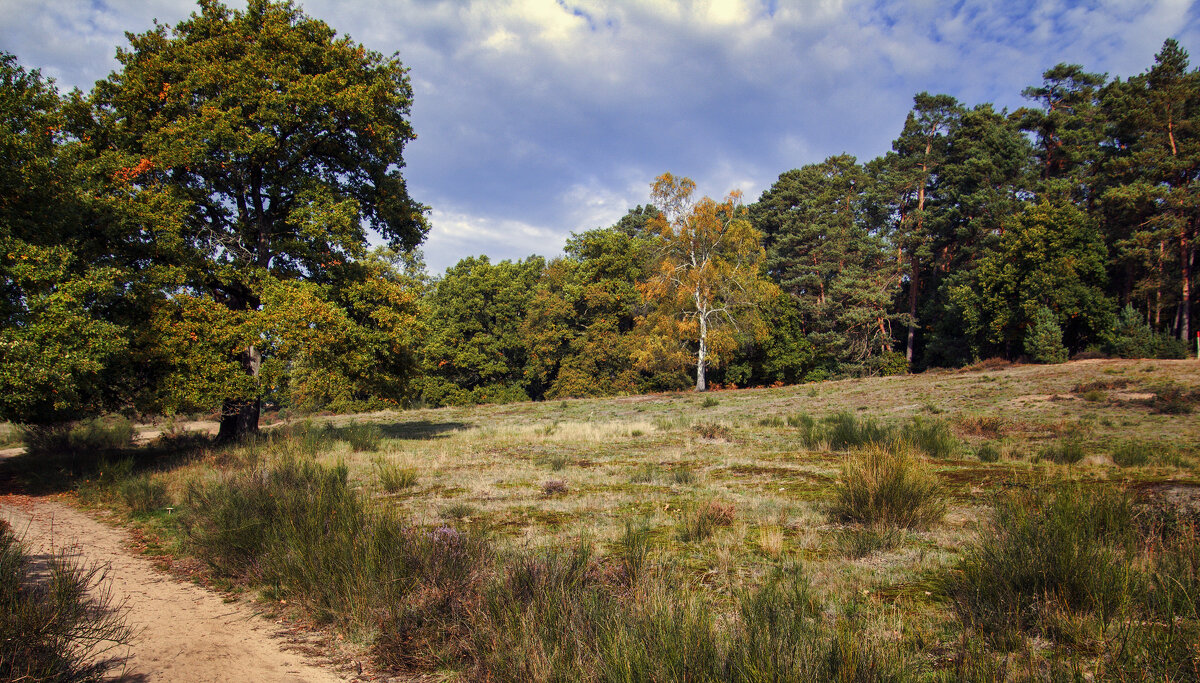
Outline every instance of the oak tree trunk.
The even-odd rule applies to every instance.
[[[256,398],[251,400],[243,399],[226,399],[223,404],[218,439],[223,442],[237,441],[257,432],[261,406],[261,399]],[[252,377],[257,377],[261,366],[261,353],[252,346],[238,354],[238,360],[246,374]]]

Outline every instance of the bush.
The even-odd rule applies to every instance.
[[[933,477],[924,471],[919,462],[901,448],[871,446],[848,457],[840,479],[835,487],[835,497],[829,512],[831,520],[869,525],[888,525],[915,529],[927,528],[941,519],[946,507],[940,489]]]
[[[1110,488],[1087,488],[1076,484],[1059,490],[1041,489],[1002,498],[975,544],[968,548],[956,571],[947,578],[947,591],[962,622],[1010,645],[1017,632],[1045,633],[1061,609],[1095,614],[1107,619],[1128,601],[1131,588],[1129,561],[1135,547],[1132,504],[1124,493]]]
[[[1106,348],[1110,354],[1122,358],[1179,359],[1189,357],[1189,340],[1176,339],[1170,335],[1158,332],[1148,325],[1131,305],[1127,304],[1118,317],[1117,323],[1106,344]]]
[[[70,424],[46,426],[30,426],[25,428],[23,438],[27,451],[31,453],[46,454],[64,453],[69,454],[93,451],[108,451],[126,448],[131,444],[135,434],[134,425],[127,419],[119,415],[108,419],[98,418]]]
[[[569,489],[567,482],[562,480],[549,480],[543,483],[542,490],[544,495],[548,497],[567,493]]]
[[[1063,334],[1056,315],[1048,308],[1043,306],[1036,312],[1026,333],[1024,348],[1025,352],[1034,363],[1055,364],[1065,362],[1068,356],[1067,350],[1063,344]]]
[[[103,680],[106,672],[120,665],[120,660],[107,656],[113,649],[129,642],[131,632],[116,609],[100,568],[83,566],[61,555],[40,566],[35,566],[7,523],[0,521],[0,681],[53,681],[66,683]]]

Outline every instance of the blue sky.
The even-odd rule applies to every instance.
[[[917,91],[948,92],[969,105],[987,101],[1010,109],[1023,105],[1019,92],[1057,62],[1078,63],[1093,71],[1129,77],[1148,68],[1165,38],[1174,37],[1200,58],[1200,8],[1182,0],[1008,1],[723,0],[602,2],[594,0],[303,0],[303,9],[374,50],[398,54],[409,69],[416,95],[411,119],[419,137],[407,150],[405,175],[414,198],[432,207],[432,230],[424,248],[431,271],[438,272],[465,256],[486,253],[495,259],[557,254],[569,233],[611,224],[629,208],[647,201],[651,181],[664,170],[693,177],[702,192],[716,197],[739,188],[751,202],[784,171],[846,151],[865,161],[888,150]],[[57,80],[60,86],[87,88],[115,68],[114,52],[127,31],[142,32],[156,19],[173,24],[196,9],[186,0],[0,0],[0,48]]]

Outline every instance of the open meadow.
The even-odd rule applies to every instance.
[[[222,448],[177,427],[140,446],[103,454],[31,453],[5,463],[31,492],[70,488],[82,504],[115,509],[148,540],[148,552],[171,556],[196,577],[344,635],[371,656],[378,670],[465,680],[1036,680],[1094,676],[1106,680],[1195,680],[1200,662],[1200,552],[1195,541],[1200,512],[1200,362],[1091,360],[1051,366],[984,364],[961,370],[758,389],[387,412],[278,422],[244,445]]]

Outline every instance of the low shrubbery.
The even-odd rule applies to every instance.
[[[107,672],[121,663],[113,657],[114,648],[127,643],[131,634],[113,603],[100,568],[83,566],[62,556],[56,556],[36,567],[8,524],[0,520],[0,681],[53,681],[66,683],[101,680]]]
[[[1012,494],[1000,500],[989,522],[946,582],[946,591],[963,623],[1003,648],[1016,648],[1024,637],[1042,637],[1096,657],[1098,679],[1139,680],[1190,680],[1200,666],[1200,653],[1193,648],[1200,630],[1195,599],[1200,595],[1200,555],[1196,512],[1160,502],[1150,505],[1138,504],[1123,491],[1107,487],[1072,484]]]
[[[134,426],[127,418],[117,416],[109,418],[97,418],[70,424],[42,426],[28,426],[23,429],[23,441],[28,452],[40,454],[67,454],[88,451],[108,451],[126,448],[131,444],[135,434]]]

